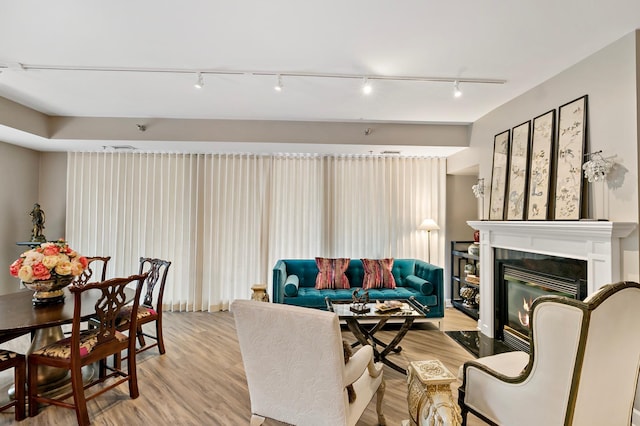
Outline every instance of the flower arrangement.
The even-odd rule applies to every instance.
[[[607,159],[602,156],[602,150],[601,150],[587,154],[590,158],[589,161],[585,162],[582,167],[584,171],[584,177],[591,183],[599,181],[604,181],[607,175],[611,170],[613,166],[613,162]]]
[[[484,178],[480,178],[476,184],[472,186],[472,190],[475,197],[475,198],[479,198],[484,196],[485,191],[484,182]]]
[[[61,278],[71,278],[79,275],[87,268],[88,264],[87,259],[69,247],[67,243],[63,240],[41,243],[40,245],[21,254],[19,258],[10,265],[10,271],[11,275],[18,278],[24,282],[29,283],[36,281],[40,281],[53,280]]]

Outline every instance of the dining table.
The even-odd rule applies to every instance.
[[[74,314],[73,296],[68,288],[64,288],[64,301],[60,303],[40,305],[35,305],[32,300],[34,292],[25,288],[13,293],[0,295],[0,344],[27,334],[31,334],[31,345],[27,354],[65,337],[62,327],[63,325],[72,323]],[[68,381],[68,370],[51,367],[39,366],[38,387],[46,392],[56,390]],[[82,293],[81,314],[82,321],[86,321],[95,315],[95,304],[100,296],[100,290],[90,290]],[[125,294],[130,300],[135,295],[135,291],[131,289]],[[13,389],[9,389],[9,395],[13,395]]]

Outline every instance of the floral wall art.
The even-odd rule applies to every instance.
[[[523,220],[525,211],[525,200],[527,188],[529,152],[531,122],[528,121],[513,128],[512,133],[512,139],[510,151],[509,172],[508,182],[507,215],[507,220]]]
[[[549,208],[551,173],[556,111],[554,109],[533,119],[533,124],[531,156],[528,191],[528,203],[527,220],[545,220],[548,218]]]
[[[509,146],[510,130],[507,130],[495,136],[494,141],[493,166],[491,185],[489,220],[504,220],[505,194],[507,185],[509,152]]]
[[[555,220],[577,220],[581,218],[582,210],[582,163],[586,140],[587,104],[587,97],[586,95],[560,107],[559,112],[557,162],[555,196]]]

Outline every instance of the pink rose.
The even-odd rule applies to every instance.
[[[45,247],[43,247],[43,254],[46,256],[51,256],[56,255],[60,253],[60,250],[58,246],[54,245],[49,245]]]
[[[10,265],[10,274],[15,277],[18,277],[18,273],[22,265],[23,261],[23,259],[21,258],[19,258]]]
[[[51,278],[51,275],[49,270],[45,265],[40,262],[36,263],[32,266],[33,275],[34,280],[46,280]]]

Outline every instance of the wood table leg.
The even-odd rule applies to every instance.
[[[406,317],[404,322],[401,328],[391,342],[387,344],[373,336],[387,323],[388,318],[381,319],[374,327],[368,330],[358,322],[357,318],[350,318],[345,320],[350,330],[361,345],[371,345],[374,352],[375,360],[379,361],[401,373],[406,374],[406,369],[399,366],[386,357],[391,352],[399,353],[403,349],[398,345],[412,325],[414,321],[414,317]],[[383,347],[382,351],[378,351],[378,346]]]

